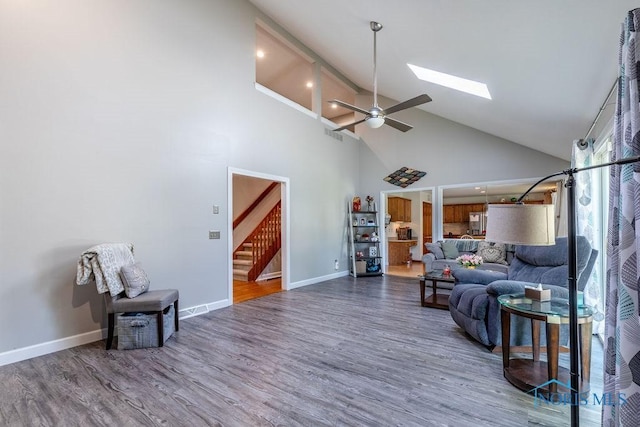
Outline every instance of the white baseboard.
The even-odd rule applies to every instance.
[[[107,329],[99,329],[97,330],[60,339],[33,345],[0,353],[0,366],[6,365],[67,349],[105,339],[107,334]],[[230,304],[229,299],[219,301],[179,310],[179,318],[184,319],[229,306]]]
[[[0,353],[0,366],[2,366],[55,352],[101,340],[106,336],[106,329],[102,329],[73,336],[34,345]]]
[[[340,272],[332,273],[332,274],[314,278],[309,279],[297,282],[291,282],[288,289],[290,290],[305,286],[314,284],[336,278],[347,276],[349,275],[349,271],[342,271]]]

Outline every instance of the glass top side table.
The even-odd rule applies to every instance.
[[[504,377],[512,384],[520,389],[528,392],[534,389],[547,394],[556,393],[559,385],[570,384],[570,375],[569,370],[558,366],[559,340],[560,324],[569,324],[569,304],[567,299],[553,298],[549,301],[537,301],[526,298],[524,294],[507,294],[497,297],[501,307],[503,367]],[[578,307],[578,318],[580,338],[580,361],[581,392],[588,390],[590,377],[592,318],[593,314],[590,307]],[[510,358],[510,326],[512,314],[526,318],[531,319],[532,339],[532,359]],[[547,362],[540,361],[540,323],[546,323]]]

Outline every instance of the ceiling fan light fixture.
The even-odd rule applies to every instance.
[[[375,129],[381,127],[385,122],[385,121],[384,117],[378,116],[371,116],[373,117],[369,117],[366,121],[366,124],[371,128]]]

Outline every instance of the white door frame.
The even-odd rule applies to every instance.
[[[379,221],[383,226],[381,229],[380,237],[382,242],[387,242],[387,226],[384,225],[385,215],[387,211],[387,198],[388,194],[407,193],[412,193],[431,192],[431,203],[433,204],[436,197],[435,192],[436,188],[431,186],[432,187],[406,188],[402,188],[390,190],[381,190],[379,195],[380,217]],[[387,273],[388,267],[388,260],[387,245],[386,243],[382,245],[383,273]],[[422,232],[423,228],[422,219],[422,204],[419,210],[420,213],[418,222],[421,236],[416,236],[417,240],[423,244],[422,237]],[[436,225],[437,216],[438,215],[432,214],[432,230],[435,230],[434,226]]]
[[[228,209],[227,227],[228,245],[228,289],[229,301],[232,306],[233,302],[233,197],[233,175],[243,175],[278,182],[281,184],[281,207],[282,211],[281,222],[281,231],[282,235],[281,254],[282,286],[282,290],[289,290],[290,282],[290,223],[289,219],[290,211],[290,185],[289,178],[236,168],[228,167],[228,199],[227,203]]]

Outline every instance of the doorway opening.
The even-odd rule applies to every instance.
[[[289,289],[289,235],[288,231],[289,205],[289,182],[287,178],[239,169],[229,168],[228,179],[229,211],[228,220],[229,252],[229,300],[234,304]]]
[[[425,243],[432,241],[433,237],[434,216],[432,206],[434,195],[434,188],[430,187],[423,188],[390,190],[380,192],[381,208],[385,217],[385,227],[382,231],[384,244],[382,249],[385,274],[394,276],[415,277],[424,273],[422,258],[424,253]]]

